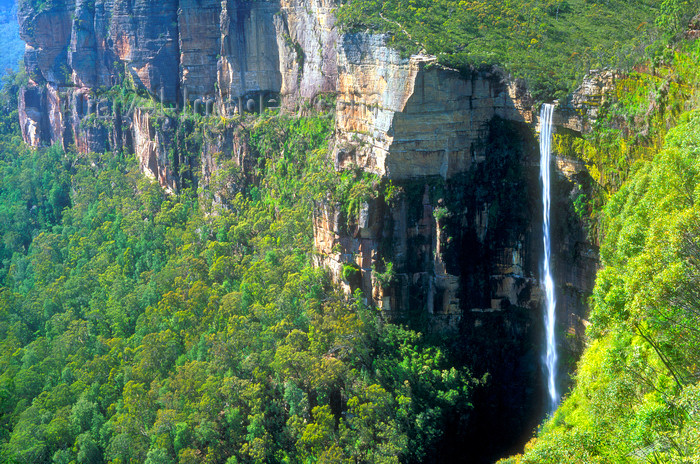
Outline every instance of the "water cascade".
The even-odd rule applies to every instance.
[[[556,304],[554,292],[554,282],[551,274],[550,257],[551,253],[550,232],[550,167],[551,145],[553,105],[549,104],[543,104],[540,115],[540,175],[542,182],[543,219],[543,234],[544,248],[543,271],[546,296],[545,320],[546,342],[546,353],[545,357],[548,379],[548,390],[550,402],[550,413],[555,410],[559,401],[559,397],[556,385],[556,370],[557,358],[555,334],[555,308]]]

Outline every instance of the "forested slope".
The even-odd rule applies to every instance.
[[[334,114],[301,100],[295,115],[274,110],[230,118],[178,112],[145,93],[137,99],[153,111],[154,135],[160,112],[187,122],[192,137],[204,137],[207,126],[228,125],[250,150],[252,162],[245,173],[229,153],[219,153],[209,187],[169,193],[139,172],[139,160],[127,153],[78,153],[55,146],[30,149],[20,141],[17,94],[27,77],[10,74],[0,96],[0,461],[22,463],[166,463],[461,462],[473,451],[464,448],[466,430],[473,430],[471,401],[490,377],[476,379],[451,351],[456,346],[389,322],[358,293],[349,297],[335,288],[325,270],[314,266],[312,211],[325,198],[347,217],[358,218],[368,200],[377,199],[390,209],[403,192],[389,181],[353,168],[337,173],[328,149],[334,130]],[[424,50],[466,73],[495,65],[527,80],[537,100],[566,97],[590,67],[614,66],[625,69],[590,133],[583,136],[561,130],[555,141],[557,154],[583,162],[596,187],[571,200],[602,244],[602,267],[592,303],[587,350],[577,370],[574,389],[516,462],[602,462],[698,460],[700,433],[698,357],[700,239],[700,165],[699,44],[684,41],[683,28],[698,2],[675,0],[630,2],[611,0],[347,1],[337,13],[343,29],[393,33],[391,44],[409,53]],[[419,200],[431,228],[448,209],[434,209]],[[356,262],[347,260],[340,277],[349,283],[360,274]],[[134,88],[113,88],[104,95],[122,94],[135,106]],[[377,280],[395,278],[388,263]],[[478,359],[483,353],[464,351],[459,359]],[[430,196],[422,184],[414,197]],[[303,62],[300,48],[289,48]],[[100,125],[93,114],[86,123]],[[183,159],[200,153],[181,153]]]
[[[52,148],[28,151],[20,142],[16,120],[16,83],[6,82],[2,95],[2,144],[0,158],[0,226],[2,262],[0,284],[0,461],[24,463],[316,462],[415,462],[438,458],[448,437],[442,431],[458,429],[458,420],[470,409],[470,392],[477,384],[465,369],[455,368],[444,350],[414,332],[383,322],[376,311],[363,305],[361,296],[348,300],[333,288],[323,270],[312,267],[311,201],[322,195],[335,195],[351,208],[364,195],[376,195],[381,186],[371,176],[360,182],[353,172],[337,174],[328,159],[327,146],[334,120],[329,114],[317,113],[298,118],[267,113],[243,130],[256,154],[258,182],[249,184],[222,209],[191,190],[168,196],[159,185],[143,177],[134,158],[120,154],[81,155]],[[219,173],[218,183],[241,182],[241,171],[233,165]]]
[[[698,290],[700,265],[700,161],[700,107],[698,97],[700,44],[677,44],[673,56],[654,72],[633,74],[619,85],[620,99],[587,143],[588,163],[614,195],[604,198],[599,220],[602,266],[597,278],[588,330],[588,346],[575,374],[575,386],[539,435],[527,447],[524,456],[513,458],[511,462],[697,462],[700,457],[700,331],[700,297]]]

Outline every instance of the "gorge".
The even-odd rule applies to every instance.
[[[558,106],[541,104],[541,88],[493,64],[450,66],[443,53],[431,54],[411,28],[411,48],[398,43],[402,33],[348,26],[348,7],[331,0],[240,1],[236,0],[21,0],[18,5],[19,33],[26,44],[24,81],[17,83],[17,119],[23,143],[45,155],[57,176],[45,201],[25,201],[29,222],[49,224],[17,239],[8,232],[4,242],[22,251],[4,256],[2,280],[11,290],[0,294],[18,328],[8,348],[7,384],[22,397],[12,418],[0,455],[50,462],[93,450],[98,462],[356,462],[491,462],[522,451],[545,416],[553,412],[573,382],[571,375],[586,346],[589,307],[600,262],[593,212],[615,169],[598,170],[598,138],[606,124],[623,133],[630,119],[609,116],[627,90],[643,88],[628,71],[590,70]],[[22,376],[53,350],[94,368],[60,367],[45,383],[24,381]],[[40,441],[10,430],[59,426],[60,413],[70,432],[45,432]],[[565,2],[544,14],[553,22],[567,12]],[[659,84],[654,95],[661,102],[677,88]],[[144,183],[128,163],[154,183]],[[88,342],[94,352],[75,351]],[[40,405],[53,415],[34,414]],[[528,49],[543,39],[527,38]]]
[[[380,196],[360,204],[358,217],[351,217],[339,204],[317,199],[314,216],[314,239],[317,265],[326,267],[348,294],[357,288],[390,319],[435,334],[450,334],[476,375],[489,374],[490,380],[475,408],[474,430],[470,435],[475,447],[491,434],[503,437],[482,451],[488,459],[519,443],[543,416],[546,385],[538,359],[543,301],[554,297],[550,287],[543,293],[538,275],[541,256],[537,199],[537,146],[534,136],[533,100],[522,81],[512,80],[500,71],[475,71],[468,77],[439,64],[429,54],[404,57],[387,46],[388,36],[363,33],[338,34],[330,2],[205,2],[171,1],[157,5],[145,2],[56,1],[41,9],[25,1],[19,11],[22,38],[27,42],[26,65],[30,83],[20,91],[20,122],[25,142],[34,146],[56,143],[86,153],[124,150],[135,153],[143,172],[174,193],[188,185],[207,188],[218,169],[216,152],[231,156],[244,172],[252,168],[251,148],[239,138],[234,117],[261,112],[270,105],[292,110],[307,101],[322,106],[327,92],[336,92],[333,157],[337,170],[361,170],[388,180],[403,193],[391,201]],[[557,297],[562,303],[558,331],[576,334],[564,349],[570,362],[561,369],[567,372],[579,354],[582,329],[596,268],[595,246],[586,240],[583,227],[574,221],[567,191],[576,184],[561,174],[553,183],[555,216],[562,220],[551,233],[559,245],[551,257],[557,263]],[[188,146],[181,142],[200,114],[220,120],[216,126],[204,125],[202,141]],[[584,103],[566,126],[582,126],[587,109]],[[389,265],[394,275],[388,283],[378,279]],[[121,88],[138,95],[122,103]],[[343,268],[357,268],[356,276],[345,277]],[[586,175],[580,170],[568,176]]]

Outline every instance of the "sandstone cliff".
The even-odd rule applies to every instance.
[[[208,109],[225,116],[244,111],[258,111],[267,105],[291,104],[299,98],[312,98],[321,92],[333,90],[336,82],[335,33],[332,1],[305,2],[298,0],[263,2],[204,0],[166,0],[157,2],[149,0],[58,0],[47,4],[28,0],[22,0],[19,6],[20,35],[26,43],[25,63],[31,81],[21,100],[23,135],[31,146],[59,142],[66,146],[81,138],[80,130],[64,114],[70,105],[73,115],[81,119],[95,112],[94,102],[112,86],[125,86],[164,105]],[[101,140],[102,147],[91,147],[96,150],[113,150],[108,140]]]
[[[342,266],[352,261],[362,272],[358,285],[383,309],[403,313],[428,312],[435,323],[455,327],[464,310],[497,311],[509,306],[536,308],[541,304],[538,257],[542,253],[537,223],[541,215],[537,201],[539,193],[537,143],[533,136],[537,119],[531,98],[523,82],[511,80],[497,70],[464,75],[439,65],[434,57],[419,55],[406,58],[386,46],[386,36],[349,33],[341,37],[338,47],[338,89],[334,154],[338,169],[356,167],[389,178],[406,193],[390,208],[379,199],[366,205],[362,218],[350,224],[336,205],[319,203],[315,224],[319,262],[330,268],[340,281]],[[562,231],[561,298],[572,300],[572,320],[585,315],[585,297],[593,286],[589,277],[595,273],[595,252],[580,231],[581,225],[566,219]],[[592,76],[557,115],[558,125],[581,132],[593,121],[610,76]],[[575,166],[559,178],[562,201],[560,213],[562,219],[571,217],[568,194],[586,173],[582,166]],[[480,266],[482,287],[469,289],[464,277],[474,280],[474,270],[450,264],[459,248],[471,250],[465,260],[480,256],[489,262]],[[375,270],[390,261],[398,275],[393,286],[378,285]],[[503,236],[505,226],[508,238],[494,241],[492,234]],[[503,140],[508,140],[507,157],[502,156]],[[455,229],[450,237],[445,232],[449,227]],[[502,196],[512,196],[504,206]]]
[[[441,67],[434,56],[416,55],[403,59],[399,53],[386,45],[387,37],[381,35],[345,34],[339,44],[338,65],[339,69],[336,154],[338,167],[343,167],[352,164],[392,179],[399,180],[435,175],[447,178],[469,169],[473,162],[484,159],[483,147],[479,146],[485,135],[487,123],[496,116],[513,121],[532,123],[532,100],[527,93],[523,82],[509,80],[500,72],[475,72],[469,76],[463,76],[457,71]]]
[[[246,163],[245,145],[224,117],[280,105],[290,107],[328,91],[337,92],[336,131],[333,152],[338,170],[354,166],[392,180],[403,193],[391,206],[379,199],[366,205],[358,222],[342,216],[337,205],[319,202],[314,220],[318,263],[328,267],[339,282],[343,266],[352,263],[360,269],[360,280],[346,286],[361,288],[375,304],[394,315],[427,314],[435,328],[458,330],[464,314],[518,307],[534,310],[540,306],[538,222],[535,127],[537,119],[526,85],[494,69],[465,75],[439,65],[434,57],[423,55],[404,57],[386,45],[386,35],[339,34],[334,27],[333,0],[288,0],[264,2],[197,0],[58,0],[48,3],[23,0],[18,13],[22,38],[26,41],[26,65],[30,81],[20,94],[20,117],[24,139],[33,146],[57,143],[84,151],[131,150],[138,156],[142,170],[173,192],[184,182],[208,184],[217,167],[214,152],[237,150],[237,163]],[[560,299],[570,299],[568,319],[578,320],[585,315],[585,297],[591,289],[596,253],[580,232],[580,224],[568,222],[561,232]],[[609,72],[592,75],[556,115],[557,124],[579,132],[587,131],[615,75]],[[181,141],[191,122],[177,115],[192,112],[222,115],[224,124],[192,147]],[[575,169],[562,179],[561,198],[567,199],[583,170]],[[508,158],[498,154],[503,136],[517,142]],[[379,282],[389,262],[395,275],[391,282]],[[138,95],[123,103],[117,90]],[[514,209],[511,196],[514,190],[520,203]],[[509,134],[494,121],[507,121]],[[562,217],[571,213],[563,199]]]
[[[137,155],[142,171],[172,192],[186,186],[200,187],[214,201],[223,202],[252,176],[252,154],[232,115],[258,112],[270,106],[293,109],[325,92],[336,93],[336,130],[332,152],[337,169],[360,169],[391,181],[399,193],[392,200],[379,196],[364,205],[358,217],[347,217],[340,205],[319,199],[314,212],[315,259],[349,292],[359,288],[373,304],[390,317],[432,332],[453,334],[465,361],[479,373],[492,372],[494,388],[482,404],[499,404],[476,410],[487,430],[515,441],[525,419],[536,417],[541,380],[537,348],[542,338],[540,261],[542,250],[536,129],[538,118],[525,84],[494,69],[463,74],[439,65],[435,57],[423,55],[404,57],[387,46],[386,35],[339,34],[334,25],[334,0],[289,0],[254,2],[227,0],[56,0],[48,4],[25,0],[19,6],[20,33],[27,44],[25,61],[30,81],[20,94],[20,121],[25,142],[35,146],[59,143],[86,152],[129,150]],[[590,181],[583,167],[560,158],[553,188],[553,239],[560,331],[572,334],[562,346],[572,360],[580,351],[586,307],[597,265],[597,252],[574,213],[571,200],[579,187]],[[570,100],[560,104],[555,124],[580,133],[589,130],[616,76],[607,72],[592,74]],[[235,176],[217,176],[223,169],[220,153],[243,174]],[[186,116],[193,113],[218,115],[199,128]],[[345,281],[343,269],[350,265],[359,271],[354,278]]]
[[[480,428],[471,444],[489,457],[488,437],[499,436],[501,443],[518,441],[524,422],[539,417],[540,354],[536,347],[541,344],[543,294],[540,283],[542,244],[538,143],[535,134],[538,118],[524,83],[511,80],[496,69],[464,75],[439,65],[434,57],[419,55],[406,58],[386,46],[386,36],[351,34],[341,36],[338,46],[338,79],[334,157],[338,169],[360,168],[391,180],[401,193],[389,201],[380,197],[366,203],[358,218],[347,218],[340,205],[319,201],[314,221],[318,264],[326,266],[349,292],[357,288],[392,318],[438,333],[459,333],[459,351],[477,373],[491,372],[491,387],[475,410]],[[570,333],[560,347],[565,358],[575,360],[581,352],[588,297],[593,287],[597,264],[597,248],[588,240],[571,204],[579,187],[591,181],[583,166],[561,159],[553,187],[553,219],[554,263],[560,333]],[[614,77],[613,73],[592,74],[567,103],[559,107],[556,124],[577,132],[589,131]],[[344,280],[347,265],[359,270],[359,276]],[[537,418],[523,429],[536,427]],[[574,366],[563,364],[563,373]]]

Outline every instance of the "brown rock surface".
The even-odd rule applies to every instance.
[[[258,2],[229,2],[221,11],[221,58],[218,64],[218,84],[222,101],[233,99],[253,93],[257,95],[260,91],[279,92],[282,84],[281,79],[277,33],[274,19],[280,8],[278,3]]]
[[[308,99],[315,97],[318,93],[335,91],[338,72],[336,46],[339,38],[335,25],[334,9],[337,3],[335,0],[281,0],[282,21],[277,22],[280,51],[286,49],[287,53],[280,53],[280,67],[283,77],[281,93],[293,99],[303,98]]]
[[[251,2],[240,0],[57,0],[35,8],[30,1],[22,2],[18,14],[22,38],[27,42],[25,64],[33,83],[50,86],[64,95],[53,103],[75,101],[70,92],[77,92],[86,106],[85,95],[90,94],[98,98],[105,89],[118,84],[146,92],[157,101],[179,106],[185,98],[191,103],[200,98],[203,109],[208,101],[214,101],[218,112],[229,116],[252,99],[254,112],[281,94],[289,103],[335,89],[336,75],[335,32],[332,0]],[[78,112],[60,117],[47,117],[58,107],[47,108],[48,100],[36,97],[23,113],[26,141],[35,146],[60,140],[66,146],[75,139],[80,150],[103,150],[107,145],[82,143],[80,119],[90,114],[86,108],[77,107]],[[65,120],[71,120],[70,131],[65,130]],[[28,94],[44,92],[39,89],[30,89]],[[117,137],[113,132],[106,139]]]
[[[33,8],[31,2],[26,1],[18,3],[18,17],[20,29],[20,36],[27,45],[26,55],[25,59],[29,77],[36,82],[67,83],[70,79],[70,70],[67,65],[67,50],[71,37],[71,18],[75,9],[75,1],[67,0],[57,0],[37,10]]]
[[[213,96],[216,82],[218,57],[221,53],[221,40],[222,34],[220,22],[222,1],[218,0],[181,0],[178,12],[180,63],[180,82],[182,87],[186,86],[191,100],[207,96]]]
[[[498,148],[489,138],[493,120],[509,120],[530,135],[521,139],[527,151],[533,149],[533,102],[522,81],[512,81],[497,70],[464,75],[439,65],[435,57],[420,54],[406,58],[386,46],[386,35],[347,34],[338,39],[333,12],[335,2],[328,0],[285,0],[266,2],[199,0],[97,0],[55,1],[42,11],[20,9],[23,36],[28,43],[27,64],[32,80],[20,95],[20,117],[24,139],[33,146],[60,142],[66,147],[74,142],[80,151],[133,150],[144,172],[174,192],[185,182],[234,186],[246,179],[249,160],[247,146],[228,121],[212,129],[206,139],[195,146],[184,146],[181,135],[192,121],[160,108],[160,98],[171,105],[199,99],[202,112],[213,104],[219,114],[228,116],[250,100],[255,111],[270,98],[279,95],[287,106],[337,88],[335,155],[338,169],[356,165],[420,194],[407,195],[390,207],[380,199],[368,203],[354,223],[339,213],[339,207],[319,200],[315,213],[314,228],[318,264],[328,266],[339,282],[344,265],[354,263],[360,270],[358,282],[341,282],[346,288],[361,287],[377,306],[399,318],[407,312],[429,314],[434,327],[455,329],[465,311],[503,311],[510,307],[536,307],[539,303],[535,239],[536,209],[529,212],[528,225],[504,229],[503,206],[493,199],[475,200],[470,192],[503,188],[478,178],[464,180],[487,165],[499,169]],[[588,129],[616,76],[612,72],[589,75],[568,105],[556,114],[556,123],[580,132]],[[151,95],[151,102],[141,99],[124,108],[104,98],[100,87],[129,82]],[[562,282],[572,290],[572,301],[589,291],[590,259],[585,265],[562,263]],[[465,191],[450,220],[437,218],[436,178],[447,192]],[[560,255],[588,256],[584,238],[568,232]],[[528,173],[513,181],[534,185],[532,170],[536,163],[529,153],[515,162]],[[393,263],[396,276],[389,284],[379,278],[387,263]],[[217,171],[232,163],[242,169],[220,177]],[[454,248],[468,265],[454,262]],[[486,268],[479,263],[480,256],[491,261]],[[215,194],[215,202],[227,200]]]
[[[127,0],[115,0],[111,16],[108,44],[113,43],[117,55],[138,86],[143,86],[150,94],[160,97],[160,90],[164,89],[166,102],[174,102],[178,93],[178,70],[179,60],[178,43],[177,0],[135,0],[133,3]]]
[[[19,106],[18,110],[22,135],[25,142],[33,146],[38,146],[47,141],[41,138],[47,134],[47,130],[46,113],[43,111],[46,106],[46,91],[44,87],[31,83],[20,90],[19,97]]]
[[[169,118],[157,118],[156,120],[165,122],[165,129],[157,128],[154,124],[154,120],[150,111],[138,109],[134,112],[133,128],[135,153],[139,161],[141,171],[149,177],[157,181],[170,192],[177,191],[176,181],[168,155],[169,149],[174,145],[173,134],[168,129],[176,123]]]
[[[581,84],[572,94],[570,100],[559,105],[555,111],[553,121],[556,126],[564,127],[580,133],[589,132],[598,115],[600,107],[607,102],[611,101],[615,94],[615,82],[621,77],[620,73],[607,70],[601,71],[591,70],[584,78]]]
[[[351,165],[361,166],[365,170],[397,180],[409,179],[432,175],[448,178],[469,168],[473,162],[487,155],[479,148],[487,124],[495,115],[510,120],[532,122],[531,99],[519,82],[509,82],[499,73],[475,73],[466,79],[456,71],[440,66],[434,56],[420,55],[402,58],[397,51],[386,47],[386,35],[348,34],[343,36],[338,55],[339,74],[338,83],[336,161],[340,168]]]

